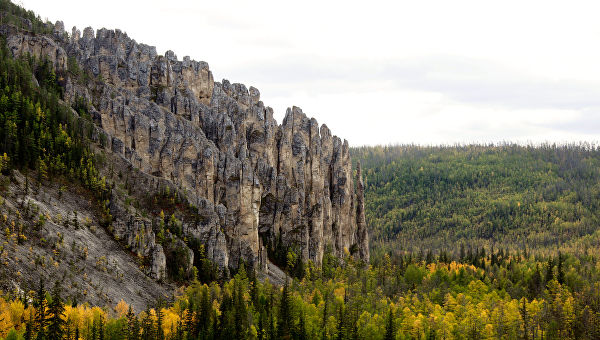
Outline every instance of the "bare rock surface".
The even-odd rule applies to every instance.
[[[273,117],[273,110],[261,101],[258,89],[224,80],[215,83],[208,64],[185,57],[181,61],[172,50],[160,56],[154,47],[138,43],[119,30],[85,28],[82,33],[74,27],[68,35],[62,23],[57,21],[52,35],[41,36],[3,26],[0,31],[6,38],[8,47],[15,57],[29,54],[50,59],[59,74],[64,74],[75,65],[94,79],[84,81],[68,76],[64,79],[64,98],[68,103],[83,97],[90,105],[99,138],[104,140],[105,152],[120,160],[134,188],[141,195],[166,186],[173,188],[197,209],[199,221],[183,224],[183,238],[197,240],[203,244],[206,256],[224,270],[237,267],[242,262],[281,280],[282,276],[267,260],[266,249],[280,237],[287,246],[295,246],[303,260],[321,264],[325,249],[329,246],[340,258],[348,251],[365,261],[369,260],[368,235],[365,224],[363,186],[359,168],[354,177],[347,141],[333,135],[327,126],[319,124],[297,107],[289,108],[281,125]],[[148,276],[161,281],[168,265],[163,248],[156,241],[151,217],[141,217],[126,208],[116,195],[110,202],[114,235],[134,253],[152,259]],[[97,245],[106,247],[108,241]]]
[[[1,208],[2,218],[18,222],[31,219],[35,221],[33,233],[38,235],[37,239],[24,242],[17,241],[18,235],[2,235],[5,242],[2,246],[0,256],[3,260],[0,266],[0,274],[3,279],[10,279],[23,292],[37,289],[40,277],[44,277],[48,289],[58,280],[70,301],[86,301],[99,306],[114,305],[124,298],[138,312],[160,300],[171,300],[174,286],[165,282],[159,284],[150,276],[151,271],[143,266],[136,254],[122,247],[104,228],[100,227],[90,198],[86,199],[85,193],[62,190],[63,183],[50,183],[46,185],[34,186],[26,181],[25,176],[15,171],[4,196]]]

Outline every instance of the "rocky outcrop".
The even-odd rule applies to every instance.
[[[151,264],[149,272],[150,276],[158,280],[163,280],[166,276],[166,259],[162,245],[156,243],[152,226],[150,221],[139,218],[130,217],[128,221],[120,219],[115,220],[113,224],[113,234],[116,238],[124,241],[136,255],[150,258]]]
[[[100,29],[95,33],[89,26],[82,33],[74,27],[70,35],[65,32],[62,23],[57,22],[52,36],[35,36],[26,32],[3,29],[9,49],[16,57],[27,53],[50,58],[59,74],[65,74],[65,100],[72,101],[81,96],[91,103],[94,120],[106,138],[107,148],[147,175],[173,183],[196,207],[202,217],[198,223],[185,225],[183,229],[187,238],[195,238],[204,244],[207,256],[223,268],[236,268],[240,261],[267,270],[266,250],[280,235],[284,244],[296,247],[302,258],[320,265],[325,249],[330,245],[333,252],[341,257],[348,250],[364,260],[369,260],[368,240],[364,212],[363,184],[359,167],[355,181],[347,141],[334,136],[327,127],[308,117],[297,107],[289,108],[280,126],[273,117],[273,109],[264,105],[256,88],[226,81],[215,82],[207,63],[194,61],[187,57],[180,61],[171,50],[159,56],[154,47],[138,43],[119,30]],[[135,249],[152,255],[156,262],[151,271],[156,278],[160,278],[165,256],[160,245],[139,243],[153,241],[152,230],[140,219],[120,220],[114,221],[115,233]],[[82,81],[67,75],[67,69],[75,63],[95,79]]]

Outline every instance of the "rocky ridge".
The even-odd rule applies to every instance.
[[[334,136],[327,127],[308,117],[297,107],[288,109],[281,125],[273,117],[273,109],[264,105],[256,88],[226,81],[215,82],[207,64],[185,57],[180,61],[172,50],[158,56],[155,47],[138,43],[119,30],[85,28],[82,35],[75,27],[69,35],[61,22],[57,22],[51,36],[37,35],[4,25],[0,30],[15,58],[27,54],[50,59],[60,76],[75,67],[90,73],[100,81],[81,82],[71,77],[62,78],[65,101],[72,103],[81,97],[91,104],[91,112],[98,129],[97,138],[108,151],[139,172],[141,190],[152,191],[169,185],[183,194],[202,218],[196,223],[184,223],[183,230],[184,237],[196,239],[205,246],[206,256],[222,268],[236,268],[241,261],[263,271],[268,269],[267,248],[274,245],[279,236],[286,245],[296,247],[302,259],[320,265],[326,248],[330,245],[334,254],[342,257],[346,251],[364,260],[369,261],[368,235],[365,224],[363,186],[359,164],[355,183],[347,141]],[[137,252],[152,259],[151,276],[162,279],[167,265],[163,248],[156,242],[150,220],[134,215],[114,197],[110,205],[113,222],[113,234]],[[194,255],[190,249],[188,259],[192,264]]]

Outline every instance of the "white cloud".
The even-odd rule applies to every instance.
[[[591,1],[514,1],[490,2],[477,0],[437,1],[313,1],[291,2],[274,0],[255,2],[241,1],[213,2],[148,0],[142,1],[22,0],[24,6],[51,20],[63,19],[67,26],[121,28],[137,41],[156,46],[160,53],[172,48],[180,58],[186,55],[209,62],[216,79],[224,78],[260,88],[264,103],[274,108],[280,120],[288,106],[297,105],[355,145],[398,142],[435,143],[507,141],[548,141],[600,140],[600,66],[600,46],[596,42],[600,34],[597,16],[599,5]]]

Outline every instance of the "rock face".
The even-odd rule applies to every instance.
[[[65,78],[65,100],[72,102],[81,96],[92,104],[92,117],[101,130],[109,150],[121,156],[135,168],[146,174],[169,182],[181,190],[203,218],[197,224],[184,226],[185,237],[198,239],[205,247],[207,256],[223,268],[236,268],[241,261],[262,269],[267,267],[266,247],[280,236],[284,244],[296,247],[302,258],[320,265],[325,249],[330,246],[335,255],[342,256],[346,249],[367,262],[369,258],[368,240],[364,212],[363,182],[358,168],[357,179],[353,178],[348,142],[333,135],[327,127],[308,117],[297,107],[289,108],[281,125],[274,120],[272,109],[264,105],[256,88],[226,81],[215,82],[207,63],[194,61],[187,57],[180,61],[172,50],[158,56],[155,47],[138,43],[119,30],[100,29],[95,33],[89,26],[82,33],[74,27],[70,35],[65,32],[62,23],[58,21],[51,36],[35,36],[25,32],[7,29],[0,30],[6,36],[8,48],[16,56],[30,54],[50,59],[60,75],[75,64],[84,71],[90,72],[97,79],[83,83],[71,77]],[[156,245],[148,221],[129,218],[119,220],[119,214],[112,214],[118,217],[114,223],[116,234],[133,248],[153,256],[152,276],[162,278],[165,266],[165,256],[160,245]],[[140,241],[149,243],[139,247]]]

